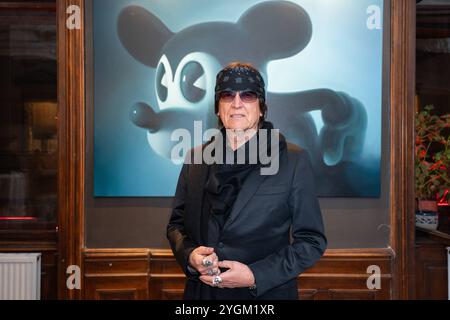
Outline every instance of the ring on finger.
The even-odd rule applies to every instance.
[[[202,265],[205,267],[208,267],[212,265],[213,263],[209,260],[206,258],[205,257],[202,261]]]
[[[208,275],[211,276],[218,275],[218,270],[209,269],[207,272]]]
[[[215,286],[219,286],[220,284],[221,282],[222,284],[222,279],[221,277],[217,275],[217,277],[216,275],[213,279],[213,285]]]

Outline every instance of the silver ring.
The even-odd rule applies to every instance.
[[[216,286],[218,286],[221,282],[222,284],[222,279],[221,277],[217,275],[217,277],[216,275],[213,279],[213,285]]]
[[[206,258],[205,257],[202,261],[202,265],[205,267],[213,266],[212,265],[213,263],[211,261]]]
[[[211,276],[219,275],[220,274],[220,270],[219,269],[213,270],[215,269],[209,269],[207,272],[208,275]]]

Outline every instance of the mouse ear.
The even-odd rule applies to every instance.
[[[312,25],[311,20],[307,12],[300,6],[291,2],[285,1],[267,1],[254,6],[243,13],[238,22],[241,27],[245,29],[248,34],[249,46],[254,46],[257,51],[261,50],[266,53],[268,59],[272,60],[289,57],[298,53],[306,47],[312,36]]]
[[[119,16],[117,26],[117,33],[122,44],[133,57],[145,65],[156,68],[159,59],[161,50],[167,41],[171,38],[173,34],[160,19],[145,9],[139,6],[129,6],[122,10]]]

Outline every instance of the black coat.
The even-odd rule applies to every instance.
[[[327,241],[325,235],[319,203],[314,191],[314,181],[312,167],[307,152],[295,145],[288,143],[287,152],[281,153],[278,173],[274,175],[261,175],[259,169],[252,171],[244,182],[217,244],[213,246],[220,261],[225,260],[238,261],[248,265],[255,277],[257,289],[251,291],[247,288],[233,289],[225,289],[213,288],[217,299],[298,299],[297,276],[317,262],[325,251]],[[189,256],[193,249],[204,244],[201,240],[201,226],[206,224],[201,215],[202,209],[203,187],[208,172],[206,164],[184,164],[179,177],[171,216],[167,229],[167,236],[176,259],[183,269],[187,277],[185,292],[185,298],[190,299],[196,298],[203,283],[187,269]]]

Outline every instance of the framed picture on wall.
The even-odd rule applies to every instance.
[[[181,165],[179,159],[173,159],[172,150],[180,142],[171,136],[175,129],[185,129],[191,133],[193,147],[204,142],[202,135],[206,129],[217,127],[217,118],[214,112],[214,87],[216,73],[231,61],[250,62],[263,73],[267,88],[268,120],[286,136],[287,140],[307,150],[313,160],[318,196],[326,197],[380,198],[383,112],[383,66],[390,61],[383,61],[384,35],[383,23],[385,4],[383,0],[367,0],[211,1],[204,0],[178,1],[92,0],[92,16],[94,149],[94,197],[124,197],[173,196]]]

